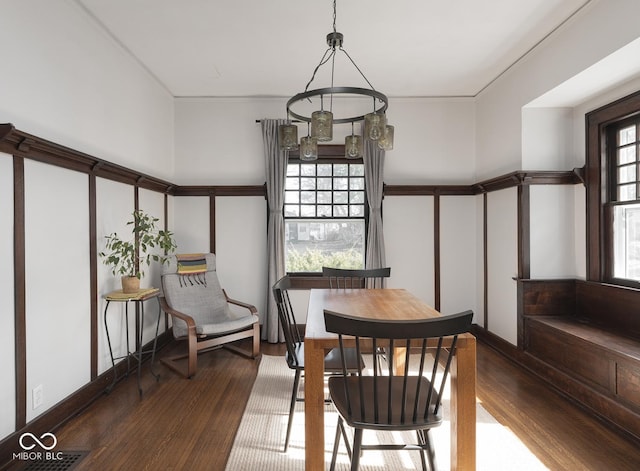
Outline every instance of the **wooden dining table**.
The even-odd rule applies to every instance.
[[[364,318],[397,320],[408,319],[420,319],[441,316],[439,312],[404,289],[312,289],[309,300],[305,336],[305,470],[325,470],[324,381],[324,357],[329,350],[338,346],[338,335],[326,332],[324,320],[324,309]],[[475,337],[469,333],[458,336],[457,350],[450,370],[451,384],[450,412],[451,434],[451,470],[476,470],[476,348]]]

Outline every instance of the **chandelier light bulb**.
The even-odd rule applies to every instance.
[[[290,124],[285,124],[278,127],[278,133],[279,145],[282,150],[294,150],[298,148],[298,129],[296,125]]]
[[[384,135],[378,141],[378,145],[380,149],[387,151],[393,149],[394,141],[394,126],[390,125],[386,125],[384,129]]]
[[[361,136],[357,135],[351,135],[345,137],[345,157],[348,159],[356,159],[362,157],[362,140]]]
[[[311,120],[311,136],[315,138],[320,142],[331,141],[333,137],[333,112],[321,110],[312,113]]]
[[[300,159],[304,161],[308,161],[317,160],[318,156],[318,150],[317,139],[310,136],[306,136],[301,138],[300,143]]]
[[[381,138],[384,134],[384,130],[386,125],[386,118],[384,113],[377,112],[373,112],[365,115],[365,136],[369,139],[376,141]]]

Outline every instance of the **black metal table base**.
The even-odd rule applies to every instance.
[[[143,393],[141,386],[141,371],[143,356],[147,354],[151,354],[151,361],[150,370],[153,376],[159,381],[160,375],[154,371],[154,366],[155,354],[161,314],[161,309],[158,296],[155,296],[158,301],[158,313],[155,334],[152,349],[146,351],[142,350],[143,345],[142,340],[144,321],[144,301],[148,299],[135,300],[135,299],[125,301],[125,314],[126,344],[127,354],[119,357],[114,357],[111,342],[107,320],[107,313],[111,300],[107,299],[104,314],[104,323],[113,371],[113,378],[112,383],[104,390],[108,395],[120,378],[127,377],[131,371],[131,359],[137,360],[137,383],[140,396],[142,397]],[[136,350],[132,352],[130,347],[129,330],[129,318],[128,313],[129,301],[132,301],[138,305],[136,312]],[[116,360],[126,358],[127,367],[126,371],[123,375],[117,376]]]

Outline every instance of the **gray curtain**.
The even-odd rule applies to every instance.
[[[386,259],[382,220],[381,212],[382,206],[385,151],[380,149],[377,145],[377,142],[366,139],[364,141],[364,156],[363,156],[365,172],[366,191],[370,212],[367,241],[367,250],[365,262],[365,268],[381,268],[386,267]]]
[[[262,331],[261,335],[262,339],[272,343],[283,342],[284,336],[279,326],[277,308],[272,293],[272,287],[285,273],[284,219],[283,215],[284,193],[287,168],[288,152],[280,150],[278,140],[278,125],[288,123],[284,120],[264,119],[260,121],[262,129],[266,174],[267,200],[269,209],[267,242],[268,258],[268,274],[266,312],[261,314]]]

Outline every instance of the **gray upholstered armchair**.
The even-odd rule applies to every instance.
[[[198,353],[222,346],[248,357],[255,358],[259,352],[259,321],[256,308],[252,305],[230,299],[221,287],[217,276],[215,254],[191,254],[171,256],[163,268],[162,277],[163,295],[160,299],[162,309],[172,317],[173,331],[175,339],[185,339],[188,343],[188,354],[164,359],[163,363],[179,373],[185,374],[175,363],[179,359],[188,358],[186,377],[190,378],[196,373]],[[244,338],[253,338],[251,352],[228,344]]]

